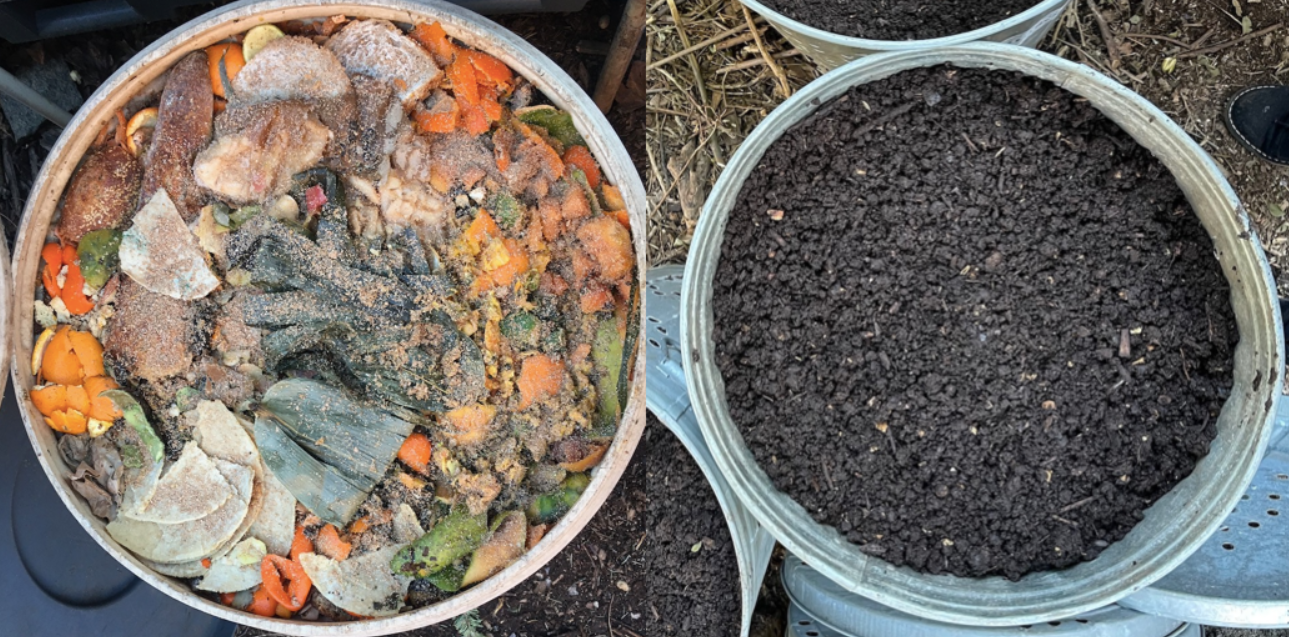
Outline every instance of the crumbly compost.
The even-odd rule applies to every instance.
[[[1049,83],[1010,72],[937,67],[910,71],[848,91],[785,134],[769,148],[744,185],[729,220],[713,292],[716,353],[734,422],[774,485],[870,555],[926,573],[1013,577],[1088,561],[1129,532],[1149,506],[1190,473],[1214,437],[1216,417],[1230,391],[1237,329],[1213,244],[1162,164],[1084,100]]]

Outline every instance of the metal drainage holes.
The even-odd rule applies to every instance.
[[[1282,497],[1278,494],[1274,493],[1268,495],[1268,498],[1272,500],[1280,500],[1281,498]]]
[[[1253,521],[1252,521],[1247,524],[1251,528],[1257,529],[1255,528],[1260,528],[1260,523]]]
[[[1269,516],[1277,516],[1279,515],[1279,511],[1274,509],[1271,509],[1266,512]]]
[[[1229,551],[1234,550],[1235,548],[1234,544],[1230,543],[1222,543],[1222,548]]]

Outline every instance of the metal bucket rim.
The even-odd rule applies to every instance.
[[[908,613],[945,622],[987,626],[1030,624],[1057,620],[1107,605],[1154,582],[1181,563],[1218,527],[1251,480],[1267,444],[1279,395],[1279,375],[1284,366],[1284,339],[1271,269],[1236,195],[1213,160],[1176,123],[1143,98],[1094,70],[1032,49],[989,42],[974,42],[958,46],[874,54],[851,62],[814,81],[777,108],[741,145],[722,172],[706,201],[689,251],[682,294],[681,340],[686,381],[700,426],[720,469],[760,523],[790,550],[843,587]],[[732,198],[771,142],[825,101],[843,93],[848,87],[906,70],[943,64],[1013,70],[1032,75],[1026,64],[1051,76],[1038,75],[1071,92],[1104,91],[1093,103],[1100,111],[1111,105],[1135,109],[1130,113],[1106,114],[1131,133],[1130,121],[1162,128],[1154,145],[1180,151],[1177,157],[1160,157],[1175,176],[1184,167],[1196,181],[1196,195],[1234,215],[1215,215],[1211,222],[1245,241],[1240,245],[1259,265],[1243,291],[1265,313],[1240,320],[1241,344],[1236,353],[1235,386],[1218,422],[1243,418],[1234,414],[1237,394],[1250,393],[1266,406],[1244,400],[1241,405],[1258,429],[1226,471],[1208,480],[1224,497],[1185,505],[1190,517],[1204,519],[1192,532],[1160,533],[1152,538],[1165,544],[1153,553],[1134,552],[1131,564],[1115,561],[1116,575],[1105,575],[1110,558],[1126,551],[1127,538],[1143,538],[1162,502],[1174,502],[1181,487],[1215,461],[1224,429],[1194,473],[1153,505],[1125,540],[1112,544],[1098,559],[1060,570],[1030,574],[1013,584],[999,578],[972,579],[918,574],[864,555],[832,528],[816,523],[798,503],[776,489],[751,455],[730,418],[722,379],[712,359],[710,287]],[[1272,381],[1249,393],[1242,383],[1254,372],[1239,364],[1250,356],[1245,329],[1265,340],[1273,352],[1252,352],[1259,360],[1258,375],[1266,368]],[[1221,260],[1219,238],[1201,215]],[[1177,181],[1192,200],[1188,182]],[[1159,149],[1138,138],[1137,142],[1154,151]]]
[[[1042,0],[1024,11],[996,22],[969,31],[934,38],[911,40],[879,40],[840,35],[798,21],[768,7],[758,0],[738,0],[754,11],[764,16],[772,23],[779,23],[807,37],[834,45],[879,51],[891,51],[959,45],[982,39],[1021,25],[1052,11],[1063,8],[1070,0]]]
[[[88,98],[57,140],[33,183],[16,240],[10,275],[22,276],[24,245],[44,240],[48,222],[33,223],[35,208],[55,209],[72,172],[90,144],[80,131],[113,116],[98,113],[108,102],[129,100],[116,94],[141,75],[159,76],[177,56],[201,49],[222,39],[211,34],[234,27],[240,32],[266,20],[264,14],[280,11],[308,13],[319,18],[341,12],[366,18],[389,14],[396,23],[438,19],[450,35],[495,55],[538,88],[558,106],[570,112],[610,182],[619,187],[629,208],[639,284],[643,285],[645,266],[645,197],[643,184],[618,135],[589,97],[566,72],[529,43],[491,20],[444,0],[242,0],[203,14],[173,29],[126,61]],[[333,623],[261,617],[210,601],[176,580],[153,572],[102,530],[103,522],[89,514],[86,504],[66,485],[60,459],[43,454],[37,426],[43,427],[26,390],[31,380],[21,353],[31,345],[20,340],[32,330],[31,299],[20,300],[16,283],[12,288],[6,321],[11,377],[29,439],[45,473],[64,504],[90,536],[116,560],[145,582],[181,603],[229,621],[292,635],[382,635],[437,623],[484,605],[530,577],[571,542],[606,500],[627,466],[643,432],[645,405],[645,348],[638,344],[630,395],[615,439],[582,497],[534,549],[494,576],[441,602],[386,618]],[[58,195],[50,205],[51,192]]]

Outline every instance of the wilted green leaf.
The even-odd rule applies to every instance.
[[[149,423],[141,405],[131,396],[122,390],[109,390],[101,393],[100,395],[112,401],[117,408],[123,412],[123,417],[126,422],[138,435],[144,444],[148,453],[156,463],[162,463],[164,455],[164,446]]]
[[[467,507],[461,506],[454,509],[449,515],[435,523],[427,533],[408,546],[399,551],[390,564],[395,573],[420,578],[426,578],[453,565],[456,561],[468,555],[481,545],[488,532],[487,514],[471,515]]]
[[[1280,218],[1284,216],[1285,212],[1284,207],[1275,202],[1270,202],[1267,204],[1268,214],[1275,218]]]
[[[1166,73],[1171,73],[1175,70],[1177,63],[1177,58],[1173,57],[1168,57],[1163,60],[1162,66],[1162,70]]]

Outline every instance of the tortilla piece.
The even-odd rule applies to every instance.
[[[197,445],[189,443],[184,448],[180,456],[163,475],[150,496],[140,502],[136,509],[121,512],[121,516],[144,522],[154,522],[162,524],[176,524],[193,521],[209,515],[218,509],[234,495],[232,487],[224,477],[209,456]]]
[[[223,593],[247,590],[262,583],[261,563],[267,554],[266,545],[256,538],[248,538],[238,543],[226,554],[213,559],[210,568],[202,579],[195,587],[199,590]]]
[[[131,457],[142,466],[134,467],[126,464],[123,473],[123,494],[119,511],[128,512],[138,510],[142,503],[150,499],[158,484],[164,467],[163,462],[157,462],[148,453],[140,453],[136,451]]]
[[[194,439],[198,441],[202,450],[211,457],[247,467],[254,467],[260,463],[259,453],[255,443],[234,414],[222,402],[206,400],[199,403],[186,417],[194,429]]]
[[[299,560],[313,584],[326,599],[342,609],[358,615],[377,617],[391,616],[397,614],[402,605],[412,578],[393,573],[389,563],[403,546],[393,545],[379,550],[339,562],[315,553],[301,553]]]
[[[235,494],[211,514],[196,520],[175,524],[164,524],[136,520],[122,515],[106,526],[110,535],[124,546],[145,559],[171,564],[198,560],[216,553],[230,538],[236,535],[248,513],[253,493],[255,473],[253,469],[216,459],[214,462],[223,476],[233,487]]]
[[[197,560],[173,564],[167,564],[155,562],[144,558],[139,558],[142,563],[158,573],[167,576],[185,579],[201,577],[209,570],[203,565],[201,560]]]
[[[205,260],[205,254],[196,237],[188,228],[167,191],[163,187],[135,214],[133,225],[123,235],[119,251],[121,271],[150,291],[176,299],[190,301],[204,297],[220,286],[220,281],[212,272]]]
[[[248,535],[263,541],[270,553],[287,557],[294,535],[296,503],[295,498],[282,482],[270,471],[264,470],[263,474],[264,478],[264,490],[263,507],[248,531]]]

